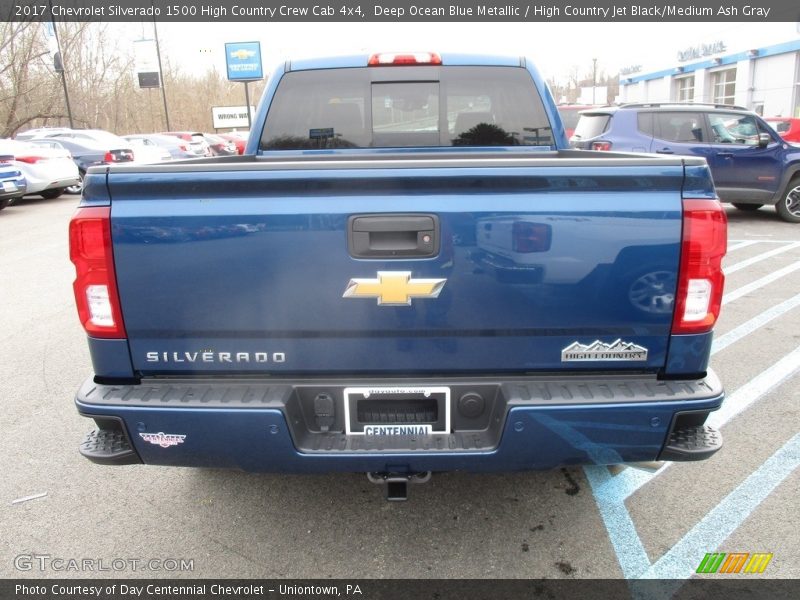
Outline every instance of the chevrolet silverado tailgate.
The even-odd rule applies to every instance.
[[[548,153],[454,154],[422,157],[336,155],[320,159],[270,160],[244,157],[242,161],[113,169],[108,173],[114,258],[123,317],[135,371],[143,375],[230,374],[482,373],[608,370],[657,371],[665,365],[680,252],[683,166],[679,159],[629,158],[577,158]]]

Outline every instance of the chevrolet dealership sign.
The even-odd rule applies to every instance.
[[[258,42],[237,42],[225,44],[227,75],[228,79],[232,81],[248,81],[259,80],[263,78],[260,43]]]

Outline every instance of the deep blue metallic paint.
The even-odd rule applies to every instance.
[[[685,177],[682,192],[682,197],[686,199],[706,199],[713,200],[717,198],[709,168],[706,166],[687,166],[685,169]]]
[[[83,187],[80,204],[80,207],[93,207],[110,206],[111,200],[107,184],[107,176],[105,172],[108,169],[93,169],[92,172],[87,173],[83,182]]]
[[[275,372],[444,372],[626,369],[657,370],[665,366],[672,307],[650,315],[627,303],[627,290],[650,269],[671,275],[673,287],[679,256],[681,167],[551,167],[541,168],[410,169],[197,172],[165,176],[112,173],[109,178],[112,207],[112,232],[118,285],[135,369],[146,375],[211,371],[266,373]],[[434,259],[356,260],[348,256],[346,226],[349,215],[393,212],[436,213],[442,224],[442,250]],[[447,278],[440,298],[415,300],[411,307],[380,307],[375,300],[341,298],[349,278],[371,278],[382,271],[411,271],[414,278]],[[647,362],[561,363],[561,350],[574,342],[614,341],[618,338],[649,348]],[[552,231],[553,246],[546,252],[513,256],[510,239],[494,244],[483,243],[487,228],[516,221],[546,224]],[[286,362],[260,364],[189,361],[182,353],[285,352]],[[147,352],[178,353],[178,360],[146,361]],[[486,256],[510,263],[510,270],[486,268]]]
[[[230,468],[261,472],[321,473],[334,471],[347,472],[406,472],[463,470],[472,472],[547,469],[566,464],[616,464],[624,462],[655,460],[662,446],[673,415],[678,410],[715,410],[720,406],[721,398],[698,402],[594,405],[590,408],[570,406],[527,408],[514,408],[509,411],[501,441],[497,449],[485,452],[377,453],[301,453],[296,450],[283,414],[276,409],[250,410],[137,408],[133,407],[111,408],[77,403],[78,409],[85,416],[114,415],[122,418],[138,453],[146,464]],[[143,432],[187,435],[182,444],[166,448],[144,442],[138,434]]]
[[[693,335],[671,335],[667,359],[667,363],[663,373],[672,376],[685,376],[689,374],[700,374],[705,372],[708,366],[713,338],[712,332]]]
[[[95,374],[105,378],[118,378],[129,379],[134,377],[133,369],[128,341],[124,339],[105,339],[86,337]]]

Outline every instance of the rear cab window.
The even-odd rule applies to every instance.
[[[289,72],[282,78],[270,107],[260,144],[260,150],[303,150],[310,149],[481,146],[537,146],[550,148],[554,145],[552,130],[534,82],[526,69],[515,67],[371,67]]]
[[[606,131],[611,119],[611,115],[607,113],[583,113],[580,117],[572,138],[583,140],[595,138]]]

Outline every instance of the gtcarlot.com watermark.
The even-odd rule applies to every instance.
[[[60,557],[44,554],[32,553],[17,555],[14,559],[14,568],[19,571],[50,572],[74,572],[79,573],[110,572],[194,572],[194,560],[179,558],[91,558]]]

